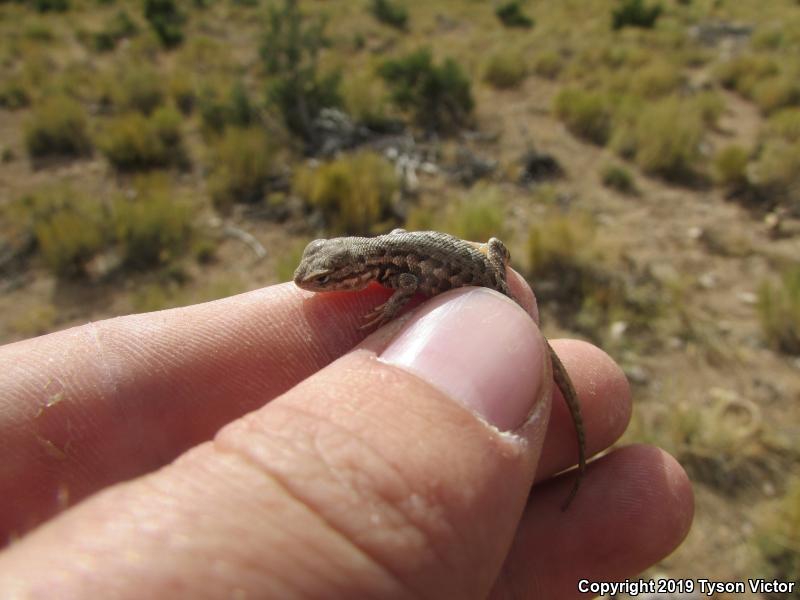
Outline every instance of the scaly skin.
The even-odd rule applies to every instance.
[[[500,292],[516,301],[507,284],[506,270],[511,254],[498,238],[492,238],[485,244],[470,242],[437,231],[409,232],[396,228],[390,234],[370,238],[360,237],[344,237],[312,241],[306,248],[294,276],[295,285],[304,289],[321,292],[339,290],[353,291],[363,289],[373,281],[395,290],[389,300],[369,313],[363,328],[379,327],[394,318],[410,298],[417,292],[430,297],[451,289],[466,286],[486,287]],[[584,427],[577,395],[567,371],[550,344],[546,342],[552,365],[554,381],[564,397],[570,411],[576,431],[578,444],[578,473],[573,487],[562,508],[566,509],[576,495],[586,467]]]

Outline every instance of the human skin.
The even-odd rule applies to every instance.
[[[559,509],[573,482],[573,474],[555,475],[575,463],[575,435],[570,415],[552,384],[532,292],[513,272],[509,282],[527,312],[491,290],[466,288],[440,295],[364,339],[360,318],[391,293],[377,286],[355,293],[311,294],[288,283],[202,305],[103,321],[0,348],[0,530],[10,543],[0,554],[0,597],[267,597],[576,598],[578,580],[622,580],[636,575],[672,551],[688,532],[694,508],[690,484],[677,462],[658,448],[638,445],[616,449],[593,461],[575,500],[566,512]],[[623,432],[631,414],[630,390],[620,369],[598,348],[575,340],[550,340],[572,376],[581,401],[590,455],[607,449]]]

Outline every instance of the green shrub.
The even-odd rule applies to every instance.
[[[113,50],[116,46],[118,42],[125,38],[135,35],[138,31],[138,27],[125,10],[120,10],[112,17],[107,21],[103,29],[92,34],[90,39],[92,48],[98,51],[103,52]]]
[[[718,65],[715,70],[716,77],[723,87],[734,90],[747,97],[751,97],[755,86],[761,80],[777,75],[780,71],[778,64],[772,56],[760,54],[743,54]]]
[[[111,101],[118,111],[136,110],[148,115],[164,102],[166,92],[162,77],[151,65],[126,63],[119,67],[119,75],[107,83],[111,86]]]
[[[440,65],[434,65],[430,49],[420,49],[401,58],[385,61],[379,69],[379,73],[390,88],[392,101],[402,110],[407,110],[411,112],[416,123],[430,132],[446,133],[454,131],[467,124],[474,106],[469,79],[455,61],[447,59]]]
[[[719,119],[725,111],[726,106],[725,101],[716,91],[703,91],[691,97],[690,102],[699,112],[700,118],[705,125],[712,128],[716,127]]]
[[[193,233],[192,212],[188,205],[175,198],[169,186],[160,177],[137,181],[135,198],[118,198],[113,207],[113,216],[115,235],[124,264],[133,269],[147,268],[167,263],[184,252],[189,248]]]
[[[171,166],[186,167],[189,160],[183,143],[180,126],[181,116],[174,108],[162,107],[149,118],[137,113],[130,113],[113,119],[106,127],[105,134],[100,141],[100,148],[114,167],[121,171],[132,171]]]
[[[392,198],[399,188],[399,183],[393,167],[388,161],[373,153],[363,152],[341,158],[316,168],[303,167],[294,174],[293,189],[298,195],[308,200],[309,204],[322,212],[332,231],[345,234],[363,234],[374,233],[384,228],[383,223],[389,216]]]
[[[599,145],[606,144],[610,136],[612,120],[612,112],[608,98],[600,92],[594,91],[588,91],[572,88],[566,88],[559,93],[555,100],[555,113],[565,124],[570,132],[579,137]]]
[[[10,110],[14,110],[28,106],[31,101],[30,93],[27,87],[21,78],[9,77],[0,83],[0,106]]]
[[[721,185],[735,189],[740,189],[747,185],[747,167],[749,160],[749,154],[743,147],[736,145],[729,145],[717,152],[714,158],[714,176],[716,181]]]
[[[779,282],[775,283],[766,282],[760,287],[758,308],[762,329],[766,339],[770,346],[780,351],[791,354],[800,354],[800,266],[794,266],[785,270],[782,274]]]
[[[484,77],[486,81],[496,88],[505,89],[517,87],[523,81],[527,74],[527,70],[523,54],[516,52],[504,51],[494,53],[488,60]]]
[[[227,93],[223,95],[222,89],[218,86],[206,86],[199,95],[198,103],[204,132],[217,134],[223,131],[226,126],[247,127],[254,123],[256,119],[256,112],[241,81],[237,81],[227,89]]]
[[[560,215],[549,217],[538,222],[530,228],[527,244],[527,254],[528,272],[533,280],[568,274],[580,273],[585,270],[593,259],[591,247],[595,236],[595,227],[586,217],[572,215]]]
[[[371,0],[370,7],[370,11],[377,20],[385,24],[402,30],[406,28],[408,20],[408,11],[403,5],[391,0]]]
[[[536,291],[541,305],[550,302],[560,319],[605,347],[616,342],[613,337],[609,339],[609,325],[614,322],[626,322],[631,338],[646,339],[654,321],[664,308],[664,290],[653,283],[631,273],[629,268],[620,268],[616,250],[613,244],[597,235],[595,223],[583,213],[553,215],[539,220],[530,228],[527,244],[528,279],[537,283]]]
[[[171,48],[180,44],[183,40],[183,34],[182,27],[186,19],[184,14],[179,10],[175,0],[144,0],[144,13],[153,30],[164,47]]]
[[[9,324],[11,329],[17,334],[25,338],[41,335],[52,331],[56,324],[57,320],[58,312],[55,306],[48,302],[43,303],[37,302],[29,304],[23,314],[13,319]]]
[[[89,259],[97,253],[103,244],[102,232],[96,227],[87,224],[83,215],[72,212],[63,212],[54,216],[48,221],[37,226],[36,231],[36,237],[38,246],[43,259],[50,270],[59,277],[71,277],[85,274],[85,266]]]
[[[492,237],[505,238],[507,233],[506,216],[503,194],[496,188],[478,186],[465,197],[459,201],[451,204],[448,212],[440,225],[442,230],[463,239],[479,242],[485,242]]]
[[[615,31],[625,27],[653,28],[663,10],[661,5],[657,3],[647,6],[643,0],[621,0],[618,6],[612,12],[612,27]]]
[[[523,12],[520,0],[510,0],[501,5],[496,8],[495,13],[498,19],[507,27],[514,27],[529,28],[534,25],[534,20]]]
[[[754,538],[764,563],[762,569],[770,579],[789,582],[800,581],[800,554],[797,550],[800,546],[800,479],[796,475],[788,480],[786,493],[773,509],[759,511],[759,520]],[[798,597],[796,588],[793,593],[785,596],[786,600]]]
[[[635,137],[635,161],[646,172],[664,177],[671,180],[684,181],[691,179],[697,174],[700,157],[700,144],[703,132],[702,121],[698,112],[688,105],[674,98],[667,99],[648,105],[639,116],[636,126]]]
[[[18,221],[24,221],[24,226],[34,235],[38,252],[48,269],[58,277],[69,278],[85,275],[85,265],[106,243],[110,234],[107,216],[103,206],[97,201],[86,196],[78,194],[68,186],[59,185],[22,198],[13,208]]]
[[[759,196],[771,203],[788,202],[800,207],[800,141],[793,142],[780,138],[773,138],[765,141],[761,146],[758,154],[748,171],[748,180]]]
[[[665,60],[656,60],[632,72],[629,91],[645,98],[656,98],[668,95],[677,90],[684,82],[683,72],[674,64]]]
[[[552,51],[543,51],[535,56],[533,63],[533,72],[539,76],[548,79],[556,79],[560,74],[564,66],[562,57],[558,52]]]
[[[169,96],[170,96],[178,108],[184,115],[188,115],[193,111],[197,101],[197,96],[192,76],[181,70],[177,70],[169,80],[168,85]]]
[[[242,81],[236,81],[231,88],[228,106],[228,121],[232,126],[245,127],[251,125],[256,121],[256,111],[250,100],[246,89]]]
[[[800,85],[795,78],[787,76],[779,76],[764,79],[755,84],[752,91],[752,98],[758,106],[762,113],[768,116],[777,111],[787,107],[800,105]]]
[[[610,148],[620,156],[628,160],[634,160],[638,143],[637,128],[639,119],[641,114],[649,103],[639,96],[626,95],[618,98],[614,107],[613,120],[613,126],[609,141]]]
[[[33,159],[48,156],[79,156],[91,154],[92,144],[88,131],[88,125],[86,116],[81,105],[67,96],[49,96],[35,107],[31,116],[25,123],[25,141],[28,152]]]
[[[765,128],[765,132],[768,137],[778,137],[790,142],[795,142],[800,141],[800,108],[792,108],[779,111],[771,116]]]
[[[23,36],[28,39],[43,42],[50,42],[54,41],[55,37],[53,29],[47,24],[38,20],[26,23],[23,32]]]
[[[780,27],[776,28],[772,27],[765,29],[759,27],[753,34],[751,40],[752,47],[758,50],[779,50],[787,41],[786,37]]]
[[[190,75],[221,76],[236,70],[238,66],[232,55],[231,45],[203,33],[196,33],[189,37],[186,42],[177,53],[176,69]]]
[[[107,31],[99,31],[89,35],[89,40],[88,40],[93,50],[97,52],[108,52],[112,50],[116,47],[116,41]]]
[[[220,140],[213,149],[209,187],[214,205],[219,209],[225,211],[234,203],[253,203],[263,199],[267,183],[274,177],[277,171],[275,164],[276,152],[260,129],[252,128],[248,129],[228,128]]]
[[[33,4],[38,12],[64,12],[68,10],[70,6],[68,0],[33,0]]]
[[[114,38],[118,40],[135,35],[138,31],[138,27],[125,10],[120,10],[107,22],[106,29]]]
[[[607,187],[625,194],[635,194],[637,190],[633,177],[629,171],[620,165],[608,164],[602,169],[601,176],[602,183]]]
[[[305,24],[295,0],[285,0],[282,9],[273,9],[270,14],[269,24],[261,48],[261,54],[266,70],[272,77],[267,86],[267,100],[278,108],[289,131],[301,138],[311,147],[316,147],[317,134],[313,126],[314,120],[324,108],[339,107],[342,101],[339,92],[340,76],[337,72],[322,76],[318,73],[318,55],[326,40],[324,35],[325,21],[320,19]]]
[[[396,121],[392,117],[386,96],[386,88],[383,81],[375,76],[371,71],[365,70],[356,73],[352,76],[344,79],[342,87],[342,94],[347,112],[357,121],[376,131],[389,130]]]

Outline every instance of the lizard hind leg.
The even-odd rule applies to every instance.
[[[511,298],[516,300],[511,293],[507,283],[506,272],[506,268],[510,260],[510,252],[502,241],[492,236],[487,243],[487,258],[495,273],[497,281],[497,289]]]

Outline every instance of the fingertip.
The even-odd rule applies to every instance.
[[[687,473],[676,459],[663,449],[645,444],[633,444],[617,451],[626,459],[626,469],[630,474],[627,488],[620,490],[621,494],[630,494],[637,504],[647,508],[651,518],[659,519],[658,527],[673,537],[674,546],[678,545],[688,533],[694,516],[694,495],[692,485]]]
[[[512,268],[507,268],[507,275],[508,285],[512,294],[525,311],[530,315],[538,325],[540,321],[537,301],[534,293],[524,277]]]
[[[644,445],[635,445],[618,449],[590,463],[584,483],[567,511],[558,510],[572,482],[573,473],[567,473],[534,489],[506,565],[507,577],[502,580],[502,593],[537,588],[544,597],[573,597],[578,581],[582,579],[603,581],[622,580],[636,575],[670,554],[687,536],[692,522],[694,502],[690,481],[678,462],[660,448]]]

